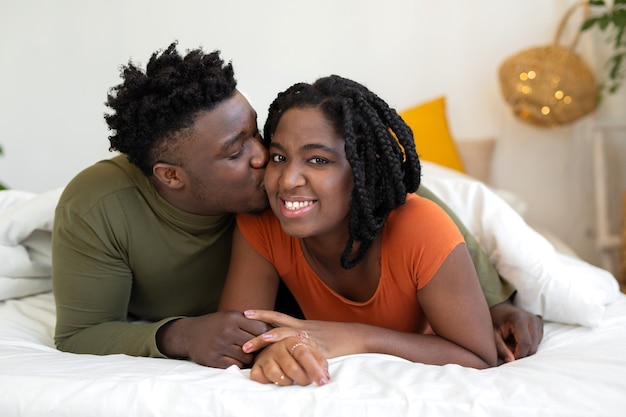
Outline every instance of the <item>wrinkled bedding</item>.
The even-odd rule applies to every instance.
[[[480,181],[425,162],[423,183],[450,205],[483,247],[500,273],[518,288],[516,304],[546,319],[544,338],[534,356],[482,371],[452,365],[435,366],[412,363],[387,355],[373,354],[344,356],[330,360],[331,381],[327,386],[279,387],[249,381],[248,371],[232,367],[225,370],[211,369],[187,361],[131,357],[124,355],[97,356],[65,353],[54,349],[53,338],[55,319],[54,297],[50,290],[50,232],[59,189],[37,195],[18,191],[0,191],[0,392],[0,416],[171,416],[408,416],[625,416],[626,410],[626,298],[610,273],[555,249],[547,239],[527,225],[518,213]]]

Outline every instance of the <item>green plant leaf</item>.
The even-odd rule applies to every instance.
[[[5,190],[7,189],[5,185],[0,182],[0,190]],[[1,145],[0,146],[0,156],[3,155],[3,149]]]
[[[598,19],[598,23],[599,27],[602,31],[606,30],[606,29],[611,21],[610,16],[606,14],[601,16]]]
[[[621,45],[622,46],[626,46],[626,43],[622,44],[626,39],[624,36],[625,32],[626,32],[625,27],[621,27],[618,31],[615,40],[614,44],[616,49],[619,49]]]
[[[598,18],[592,17],[585,21],[581,27],[581,31],[585,31],[591,28],[598,22]]]
[[[626,9],[620,9],[618,10],[614,10],[611,14],[611,20],[613,24],[617,27],[622,27],[626,26]]]
[[[626,54],[622,53],[623,54],[619,54],[615,55],[609,59],[610,64],[611,68],[610,73],[610,77],[611,79],[615,79],[620,78],[621,71],[621,67],[623,62],[623,59]]]
[[[607,72],[605,81],[600,86],[601,90],[612,94],[618,90],[622,82],[626,77],[625,73],[626,61],[626,0],[613,0],[609,2],[602,0],[588,0],[588,4],[592,9],[592,16],[588,17],[583,23],[580,30],[582,32],[594,27],[607,34],[606,41],[612,48],[612,56],[606,60],[605,67]]]

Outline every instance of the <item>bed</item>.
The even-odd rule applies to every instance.
[[[225,370],[211,369],[187,361],[132,357],[124,355],[99,356],[65,353],[54,349],[53,338],[55,319],[54,299],[50,289],[49,245],[53,211],[61,189],[39,194],[16,191],[0,191],[0,390],[0,416],[171,416],[410,416],[626,416],[626,298],[610,273],[587,263],[564,250],[527,225],[521,215],[496,192],[477,179],[434,163],[424,162],[424,182],[456,211],[490,256],[500,273],[519,288],[515,303],[545,318],[545,333],[536,355],[483,371],[453,365],[435,366],[412,363],[392,356],[377,354],[350,355],[330,360],[331,383],[323,387],[262,385],[249,380],[249,371],[232,367]]]

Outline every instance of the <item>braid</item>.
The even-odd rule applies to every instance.
[[[317,80],[314,84],[299,83],[280,93],[271,105],[264,130],[265,139],[270,141],[282,114],[291,107],[319,107],[338,133],[344,138],[346,156],[351,166],[354,186],[351,196],[348,231],[348,239],[340,260],[343,267],[347,269],[356,265],[362,260],[383,226],[390,211],[405,203],[407,193],[415,192],[420,185],[421,167],[415,148],[412,131],[397,113],[382,99],[359,83],[334,75]],[[360,247],[352,259],[351,254],[355,242],[360,242]]]

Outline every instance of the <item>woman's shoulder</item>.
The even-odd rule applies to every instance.
[[[390,232],[396,233],[413,235],[417,233],[421,235],[427,235],[431,233],[442,234],[448,231],[453,234],[460,233],[453,221],[443,208],[427,198],[412,193],[407,195],[406,202],[391,212],[386,225]]]
[[[238,213],[236,217],[238,225],[242,225],[248,227],[260,227],[263,225],[267,225],[268,227],[272,227],[276,225],[280,225],[277,218],[269,208],[261,212],[251,213]]]
[[[238,228],[249,242],[256,241],[263,242],[263,244],[270,244],[270,242],[275,242],[271,245],[278,245],[278,241],[284,244],[289,240],[289,236],[285,234],[281,227],[280,222],[271,209],[267,209],[259,213],[238,213],[236,219]]]

